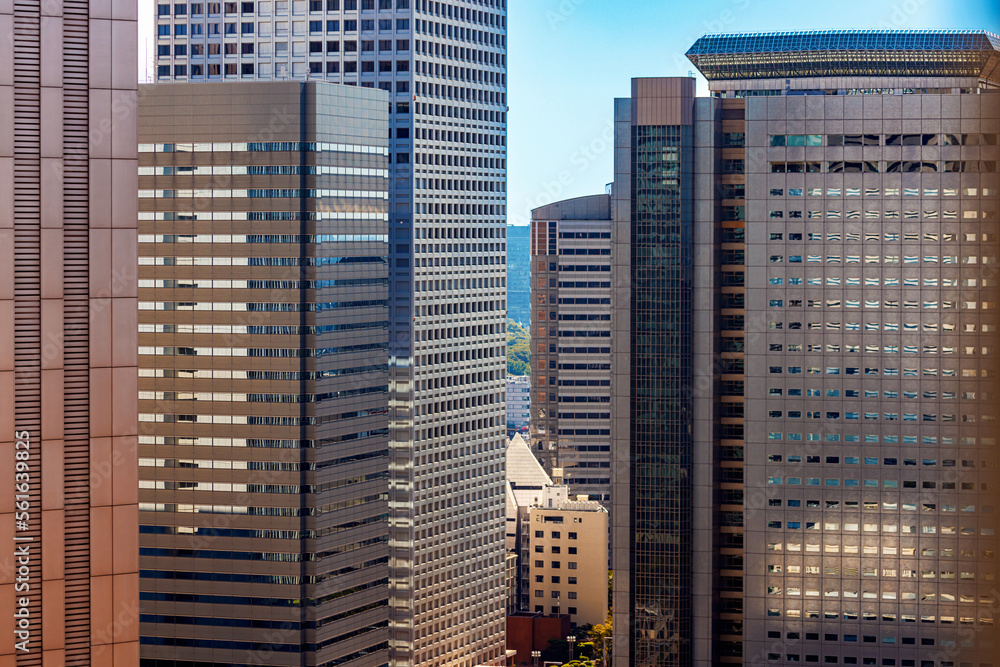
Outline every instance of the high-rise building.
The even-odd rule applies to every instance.
[[[136,351],[136,224],[135,175],[136,3],[71,0],[58,3],[0,3],[0,191],[0,449],[3,453],[0,487],[0,532],[5,547],[0,560],[0,606],[4,611],[0,663],[28,667],[55,664],[90,665],[137,664],[138,630]]]
[[[508,225],[507,230],[507,292],[508,318],[528,329],[530,321],[530,264],[529,241],[530,226],[524,225],[520,226]]]
[[[202,667],[207,664],[324,666],[348,663],[376,667],[388,662],[389,636],[388,230],[388,118],[385,93],[316,82],[236,82],[140,86],[139,125],[139,337],[141,618],[143,667]]]
[[[816,663],[937,667],[995,664],[996,550],[997,277],[1000,163],[1000,38],[981,31],[836,31],[705,36],[687,54],[709,83],[710,98],[696,98],[694,78],[633,79],[631,97],[615,102],[614,291],[614,661],[637,666]]]
[[[533,210],[531,222],[532,336],[532,384],[534,388],[530,439],[532,450],[550,475],[559,467],[572,495],[586,495],[610,508],[611,494],[611,292],[611,197],[605,193],[557,202]]]
[[[389,92],[390,222],[390,500],[391,660],[393,667],[448,664],[463,667],[503,660],[504,597],[503,454],[505,444],[504,391],[506,299],[506,0],[251,0],[244,2],[157,3],[157,81],[214,81],[311,77],[348,85],[380,88]]]

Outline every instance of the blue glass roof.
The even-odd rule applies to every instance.
[[[834,30],[783,32],[713,34],[699,38],[686,54],[707,79],[780,78],[810,76],[966,76],[996,81],[1000,76],[1000,37],[990,32],[978,30]]]

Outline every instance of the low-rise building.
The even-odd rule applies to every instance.
[[[529,509],[531,555],[530,576],[531,610],[554,615],[569,614],[572,626],[605,622],[608,609],[607,578],[608,546],[608,513],[599,502],[558,497],[550,504]]]
[[[559,477],[555,482],[547,475],[523,438],[517,435],[509,443],[507,453],[507,549],[518,556],[518,611],[558,616],[568,614],[572,626],[603,623],[607,616],[608,513],[600,502],[587,500],[583,495],[574,499]]]

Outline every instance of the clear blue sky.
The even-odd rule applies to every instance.
[[[962,28],[1000,31],[1000,0],[718,0],[508,0],[509,104],[508,223],[527,224],[531,208],[562,199],[603,192],[612,175],[611,124],[613,98],[628,96],[632,76],[685,76],[693,67],[683,55],[697,38],[708,32],[867,28]],[[154,0],[139,0],[140,80],[152,56]],[[699,93],[707,92],[704,80],[699,77]]]
[[[1000,33],[1000,0],[837,0],[820,2],[801,0],[508,0],[509,32],[508,223],[527,224],[532,208],[557,200],[603,192],[605,184],[612,180],[611,121],[614,97],[628,97],[631,77],[658,76],[684,76],[694,69],[683,55],[696,39],[707,32],[869,28],[918,29],[927,28],[984,29]],[[699,76],[699,95],[708,91],[704,80]]]

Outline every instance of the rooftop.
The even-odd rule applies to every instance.
[[[944,77],[974,77],[1000,84],[1000,36],[983,30],[832,30],[814,31],[739,33],[703,35],[685,54],[708,80],[845,76]]]

